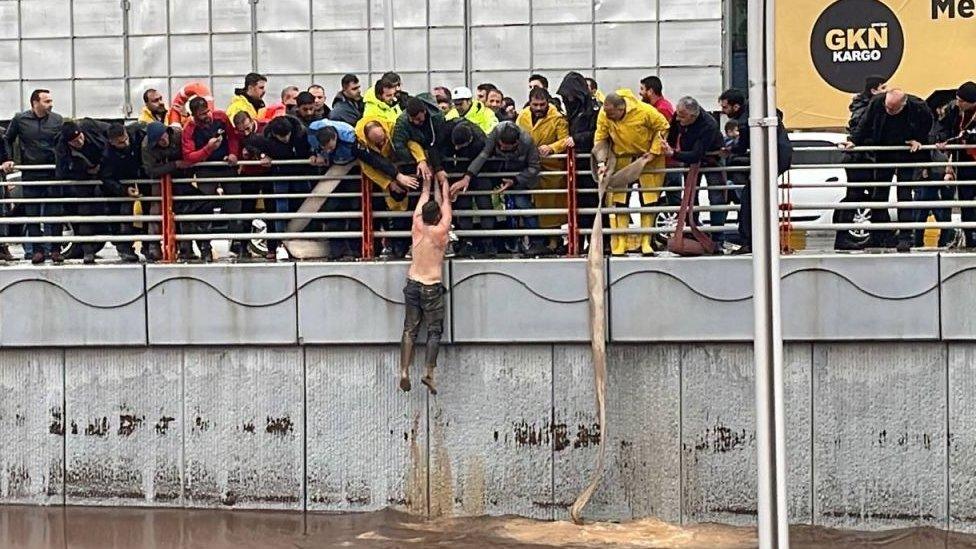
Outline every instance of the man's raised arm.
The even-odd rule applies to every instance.
[[[446,230],[449,230],[452,222],[452,212],[450,186],[445,182],[439,185],[441,193],[441,200],[440,204],[441,214],[441,219],[439,223],[439,226]]]
[[[414,212],[413,217],[415,221],[420,219],[422,216],[422,211],[423,207],[430,199],[430,190],[431,184],[430,180],[423,180],[421,194]]]

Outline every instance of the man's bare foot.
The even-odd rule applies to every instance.
[[[412,388],[410,378],[408,377],[401,377],[399,384],[401,389],[405,392],[409,392]]]
[[[425,376],[421,379],[423,384],[428,387],[430,394],[437,395],[437,390],[435,386],[433,377],[429,376]]]

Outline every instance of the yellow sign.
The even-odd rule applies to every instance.
[[[865,79],[870,76],[886,77],[889,87],[897,87],[924,99],[937,90],[955,89],[960,83],[976,78],[976,65],[967,53],[976,43],[976,0],[779,0],[776,7],[776,53],[777,103],[784,113],[786,126],[792,129],[841,128],[846,126],[849,116],[848,107],[853,96],[863,90]]]

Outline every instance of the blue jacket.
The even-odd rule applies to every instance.
[[[325,119],[312,122],[309,126],[308,141],[313,153],[322,156],[327,156],[321,152],[320,144],[316,136],[317,131],[322,128],[328,126],[333,127],[336,131],[338,135],[337,145],[334,151],[328,154],[327,157],[332,164],[347,164],[355,159],[354,151],[356,143],[356,137],[354,127],[344,122]]]

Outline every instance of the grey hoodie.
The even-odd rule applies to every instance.
[[[489,158],[498,162],[496,170],[506,172],[519,171],[515,178],[516,182],[513,188],[521,190],[534,189],[538,184],[540,169],[540,159],[537,147],[534,143],[530,134],[512,122],[506,121],[498,124],[487,136],[484,149],[470,164],[466,173],[472,177],[477,177]],[[519,132],[519,138],[516,149],[510,152],[503,152],[497,147],[501,131],[507,127],[515,127]]]

